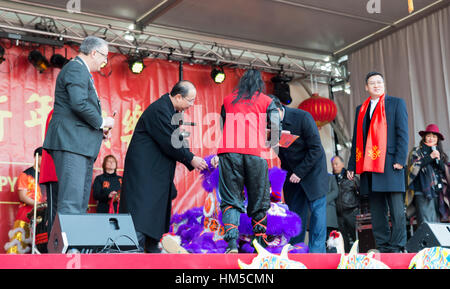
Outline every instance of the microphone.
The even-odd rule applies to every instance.
[[[432,151],[433,151],[437,150],[437,146],[431,146]],[[438,166],[439,164],[439,159],[437,158],[436,157],[435,161]]]
[[[440,181],[435,185],[437,190],[437,191],[441,191],[443,189],[443,185]],[[437,147],[435,146],[433,146],[431,147],[432,151],[437,150]],[[435,161],[438,166],[439,164],[439,159],[436,158]]]
[[[188,126],[196,126],[197,124],[193,122],[185,122],[182,118],[179,122],[180,127],[181,125]]]

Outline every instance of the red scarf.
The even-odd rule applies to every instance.
[[[380,98],[373,114],[368,132],[365,151],[363,147],[363,127],[364,117],[366,114],[371,98],[369,97],[362,105],[359,112],[357,122],[356,156],[356,173],[360,174],[364,172],[371,172],[384,173],[387,144],[387,125],[385,107],[385,95],[383,94]]]

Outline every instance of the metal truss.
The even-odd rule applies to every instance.
[[[94,35],[105,39],[113,49],[125,54],[139,54],[148,57],[166,58],[170,60],[221,66],[253,67],[261,70],[291,74],[295,77],[302,76],[317,76],[329,79],[346,79],[345,70],[335,61],[328,61],[279,52],[275,49],[255,49],[251,46],[228,44],[226,40],[216,39],[198,40],[206,37],[178,37],[151,32],[152,27],[147,27],[143,30],[137,30],[132,27],[122,27],[118,25],[104,24],[37,13],[4,7],[0,7],[0,30],[10,34],[10,38],[19,40],[18,35],[32,35],[63,42],[75,42],[79,43],[88,35]]]

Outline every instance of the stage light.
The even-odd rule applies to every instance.
[[[36,50],[34,50],[30,52],[28,56],[28,59],[33,66],[41,73],[42,73],[47,70],[50,65],[49,61],[38,51]]]
[[[214,68],[211,72],[211,77],[215,83],[220,84],[225,80],[225,74],[223,70],[223,68]]]
[[[50,58],[50,62],[53,67],[60,68],[60,69],[66,64],[70,61],[70,60],[66,58],[60,54],[55,54]]]
[[[129,68],[134,74],[140,74],[143,70],[145,67],[143,60],[143,58],[139,56],[131,56],[128,58],[128,62]]]
[[[5,50],[0,44],[0,64],[5,60],[4,55],[5,54]]]

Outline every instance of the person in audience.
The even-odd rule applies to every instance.
[[[444,136],[440,133],[439,128],[436,124],[429,124],[425,130],[419,131],[419,134],[422,138],[419,145],[413,148],[408,159],[408,172],[407,179],[408,191],[405,199],[408,216],[415,210],[417,218],[417,223],[419,226],[424,222],[438,222],[442,219],[444,221],[448,220],[449,212],[449,175],[447,161],[448,163],[448,157],[444,152],[442,148],[442,143]]]
[[[45,197],[41,192],[41,188],[39,184],[35,179],[37,170],[39,180],[39,174],[42,152],[42,146],[34,150],[34,159],[33,166],[23,171],[19,176],[17,182],[17,190],[20,203],[19,207],[13,227],[9,232],[10,241],[5,244],[4,248],[7,254],[20,254],[27,253],[31,251],[32,238],[30,224],[30,220],[27,215],[32,211],[36,200],[37,204],[45,203]],[[38,155],[37,164],[37,168],[36,165],[36,154]]]
[[[329,189],[326,196],[327,206],[326,210],[327,226],[327,236],[329,236],[330,232],[336,230],[338,230],[338,220],[336,208],[336,201],[338,197],[339,191],[337,182],[335,177],[331,174],[328,179]]]
[[[54,164],[53,159],[49,153],[43,148],[42,153],[39,177],[39,184],[44,185],[45,190],[46,194],[47,212],[47,221],[46,225],[47,229],[47,235],[50,236],[51,231],[56,214],[57,197],[58,185],[58,181]],[[48,125],[52,117],[53,113],[53,108],[49,113],[47,117],[45,133],[47,133]]]
[[[359,204],[359,177],[355,176],[352,181],[347,178],[347,171],[344,166],[344,161],[340,156],[336,155],[331,160],[333,172],[335,178],[338,184],[339,192],[336,201],[336,208],[338,224],[338,228],[342,235],[344,240],[345,251],[348,252],[356,238],[356,216],[359,212],[359,207],[366,207],[367,209],[368,204]]]
[[[120,196],[122,185],[122,177],[117,174],[117,159],[112,155],[107,155],[103,160],[102,166],[103,174],[97,176],[94,181],[93,186],[93,195],[94,199],[98,201],[96,213],[117,213],[119,205],[120,200]]]

